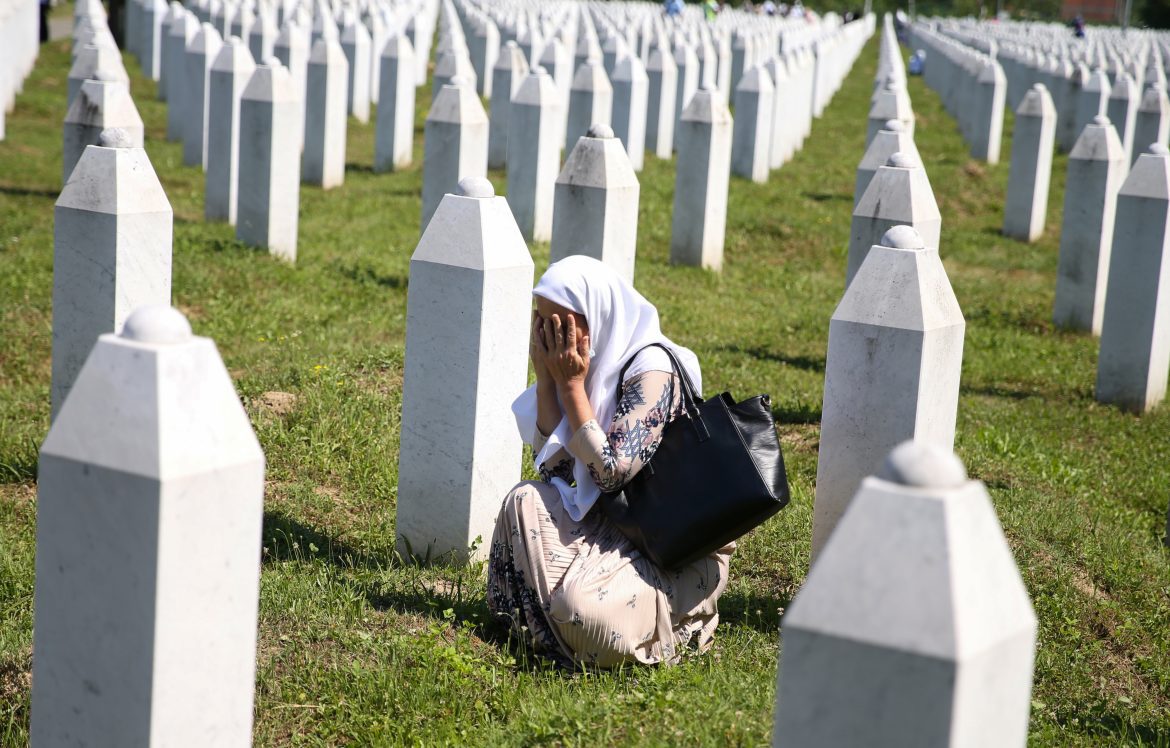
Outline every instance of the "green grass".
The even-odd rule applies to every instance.
[[[665,332],[700,354],[709,389],[726,388],[741,397],[768,391],[774,398],[793,488],[794,504],[745,539],[734,557],[715,648],[674,668],[630,668],[614,673],[567,673],[545,667],[487,619],[482,568],[408,567],[393,556],[400,402],[408,263],[418,238],[420,171],[372,174],[373,126],[350,122],[347,183],[334,191],[302,187],[299,260],[294,268],[236,242],[229,226],[202,221],[203,173],[182,166],[179,145],[165,142],[165,108],[129,59],[136,101],[147,124],[148,151],[175,209],[174,299],[199,334],[215,338],[268,456],[255,723],[256,744],[677,744],[762,745],[770,739],[780,616],[806,575],[828,322],[842,291],[855,165],[861,156],[877,43],[871,43],[798,156],[763,186],[732,179],[724,272],[720,275],[667,265],[674,166],[649,156],[642,180],[637,285],[660,310]],[[1170,745],[1170,555],[1162,546],[1170,455],[1170,407],[1139,418],[1092,401],[1097,344],[1089,337],[1055,331],[1050,322],[1065,159],[1056,159],[1047,236],[1031,247],[999,235],[1008,166],[974,163],[935,94],[910,81],[918,122],[916,137],[944,216],[942,256],[968,322],[956,447],[972,475],[986,481],[1041,620],[1031,730],[1034,745]],[[0,744],[17,746],[27,741],[37,451],[48,425],[53,204],[58,193],[68,47],[59,41],[46,47],[0,142]],[[427,89],[420,89],[415,163],[420,163]],[[547,245],[532,247],[538,273],[547,265]]]

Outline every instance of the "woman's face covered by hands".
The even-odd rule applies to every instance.
[[[538,379],[545,375],[553,380],[559,388],[577,382],[583,382],[588,372],[591,342],[588,322],[584,316],[541,296],[537,296],[530,343],[530,351]]]

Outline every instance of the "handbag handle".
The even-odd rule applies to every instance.
[[[701,400],[695,393],[695,388],[686,370],[681,366],[674,353],[670,348],[660,343],[651,343],[637,350],[623,366],[619,374],[619,382],[617,392],[617,399],[619,403],[622,397],[626,372],[636,358],[641,352],[650,347],[657,347],[663,350],[670,359],[672,366],[682,385],[682,396],[684,409],[692,423],[700,442],[705,441],[709,438],[709,432],[699,411],[698,404]]]

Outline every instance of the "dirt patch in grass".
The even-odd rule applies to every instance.
[[[269,391],[261,394],[254,400],[259,412],[282,418],[295,410],[298,400],[298,396],[292,393],[279,391]]]
[[[13,662],[6,662],[0,661],[0,703],[11,704],[16,703],[31,690],[31,647],[20,660]]]

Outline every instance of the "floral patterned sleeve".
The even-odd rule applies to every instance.
[[[574,464],[573,459],[565,449],[560,449],[539,465],[538,469],[541,479],[544,483],[551,483],[552,478],[557,477],[561,478],[572,485],[574,478],[573,474]],[[539,454],[549,439],[537,427],[532,444],[533,452]]]
[[[607,431],[603,431],[596,419],[582,425],[569,442],[568,451],[576,458],[585,462],[594,481],[606,492],[616,491],[626,484],[651,458],[661,441],[664,426],[678,407],[680,389],[675,375],[669,372],[652,370],[631,377],[623,384],[623,394]]]

